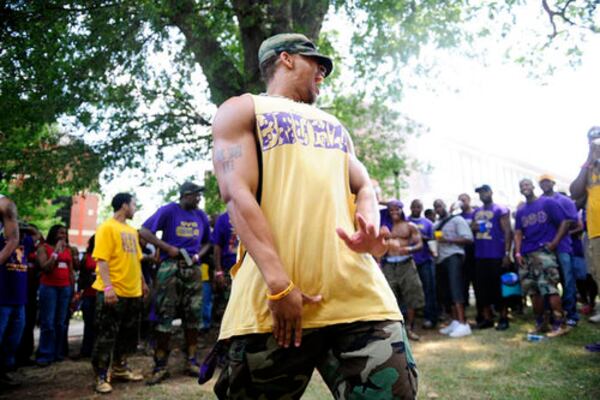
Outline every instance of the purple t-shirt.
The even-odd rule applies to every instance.
[[[421,264],[427,261],[433,260],[427,244],[425,242],[433,237],[433,225],[427,218],[421,217],[417,218],[409,217],[409,221],[413,223],[418,227],[421,234],[424,240],[423,247],[419,252],[413,253],[413,258],[416,264]]]
[[[565,218],[564,213],[559,205],[554,199],[543,196],[530,203],[525,203],[517,212],[516,216],[515,229],[521,231],[523,235],[521,250],[521,254],[527,254],[539,250],[545,245],[553,240],[561,223]]]
[[[174,202],[161,207],[150,217],[143,223],[143,227],[154,233],[158,231],[162,231],[162,240],[173,246],[180,248],[184,248],[191,257],[198,253],[202,245],[208,243],[210,239],[210,227],[207,215],[203,211],[198,209],[192,210],[185,210],[177,203]],[[168,258],[167,252],[161,252],[161,260]]]
[[[566,219],[577,221],[579,217],[576,206],[574,201],[568,197],[560,193],[556,193],[551,197],[556,200],[561,207],[565,215]],[[567,234],[560,241],[556,251],[559,253],[573,253],[572,245],[572,241],[571,236]]]
[[[460,214],[470,227],[470,225],[473,220],[475,212],[475,210],[474,210],[470,212],[464,212],[464,211]]]
[[[9,257],[7,261],[2,265],[0,265],[0,305],[23,305],[27,303],[27,264],[26,260],[27,252],[27,248],[31,246],[26,240],[32,241],[29,236],[25,236],[14,252]],[[4,248],[6,241],[3,234],[0,234],[0,249]],[[0,231],[2,226],[0,223]]]
[[[473,219],[476,223],[478,228],[475,232],[474,237],[474,253],[476,258],[497,259],[502,259],[505,254],[505,244],[504,233],[502,229],[500,221],[501,217],[505,216],[509,214],[509,210],[505,207],[495,204],[490,204],[475,209]]]
[[[230,218],[227,211],[219,216],[216,222],[212,233],[211,242],[216,245],[220,246],[221,250],[221,263],[224,270],[227,271],[235,264],[236,260],[237,251],[239,243],[239,239],[230,221]]]

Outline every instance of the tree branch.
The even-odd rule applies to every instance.
[[[210,28],[204,16],[199,13],[193,0],[171,0],[171,14],[166,16],[170,23],[181,31],[186,39],[186,46],[194,55],[195,59],[200,65],[207,79],[211,93],[211,101],[218,105],[230,97],[242,94],[246,89],[243,77],[229,56],[225,52]]]

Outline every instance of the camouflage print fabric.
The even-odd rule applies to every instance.
[[[110,367],[112,361],[116,364],[123,364],[126,354],[135,351],[138,340],[141,311],[143,302],[141,297],[132,298],[120,297],[117,303],[109,306],[104,304],[104,293],[98,292],[96,300],[96,336],[92,356],[92,365],[97,373],[101,371],[106,372]]]
[[[156,284],[155,301],[156,313],[158,321],[156,329],[160,332],[169,333],[172,331],[172,321],[179,315],[182,319],[184,329],[200,329],[201,320],[202,296],[202,284],[200,267],[196,265],[188,268],[183,260],[164,260],[157,271]]]
[[[523,291],[525,295],[534,295],[538,294],[544,296],[549,295],[558,294],[557,284],[560,282],[560,275],[558,263],[555,254],[545,250],[540,250],[522,256],[524,265],[519,267],[519,273]]]
[[[324,328],[304,330],[301,347],[282,348],[278,346],[271,334],[255,334],[236,337],[231,340],[227,362],[215,386],[215,392],[220,399],[300,399],[316,367],[336,399],[415,399],[417,392],[418,374],[402,322],[378,321],[334,325]]]
[[[421,309],[425,304],[424,293],[417,269],[412,258],[402,262],[397,262],[391,263],[384,261],[382,266],[382,270],[395,296],[400,307],[405,306],[412,309]]]

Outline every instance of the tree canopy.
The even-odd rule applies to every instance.
[[[53,195],[49,190],[59,185],[74,191],[96,186],[98,172],[118,173],[127,167],[151,170],[147,160],[155,156],[161,161],[165,149],[176,146],[179,161],[207,155],[210,148],[209,126],[215,107],[231,96],[265,89],[259,78],[257,51],[262,40],[276,33],[298,31],[312,38],[351,73],[344,81],[338,67],[326,85],[329,94],[322,102],[357,132],[377,132],[373,135],[354,135],[362,144],[359,155],[376,178],[384,179],[394,172],[406,173],[410,164],[394,144],[400,145],[407,134],[418,126],[389,109],[389,99],[400,96],[403,83],[399,71],[418,56],[423,46],[451,48],[491,32],[485,24],[472,29],[465,28],[483,13],[492,21],[526,2],[519,0],[472,2],[465,0],[430,1],[426,0],[272,0],[268,2],[253,0],[105,0],[25,1],[11,0],[0,3],[0,160],[3,166],[0,182],[9,190],[19,188],[31,202]],[[547,16],[549,28],[539,48],[559,39],[568,41],[581,32],[598,32],[597,13],[600,1],[543,0],[540,11]],[[322,31],[325,21],[337,17],[352,23],[349,50],[350,63],[343,64],[338,39],[349,32]],[[576,55],[576,45],[569,48]]]

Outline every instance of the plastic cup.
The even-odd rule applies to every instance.
[[[431,253],[434,257],[437,257],[438,253],[438,242],[434,240],[430,240],[428,241],[427,242],[428,246]]]
[[[434,238],[437,240],[441,239],[443,236],[443,232],[440,230],[436,230],[434,233]]]

